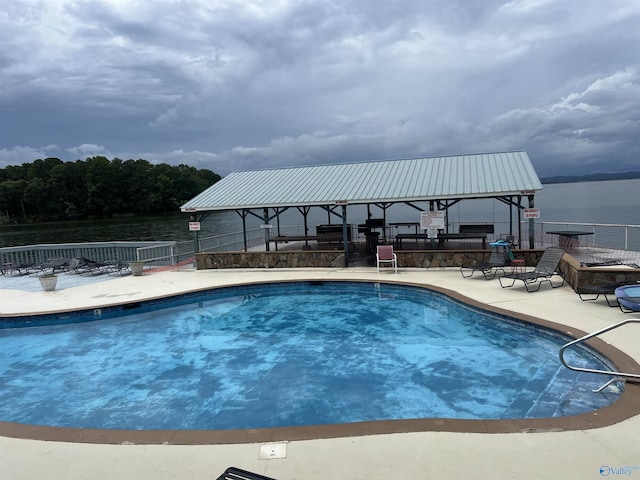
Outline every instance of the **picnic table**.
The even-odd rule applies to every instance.
[[[582,236],[594,235],[594,232],[590,231],[568,230],[559,230],[557,231],[549,231],[546,233],[554,235],[558,235],[559,239],[559,246],[564,247],[568,247],[575,246],[579,243],[581,235]]]

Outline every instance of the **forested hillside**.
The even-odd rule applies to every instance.
[[[571,183],[576,182],[599,181],[614,180],[633,179],[640,178],[640,171],[629,171],[631,172],[615,173],[598,173],[582,175],[560,176],[540,178],[542,184],[559,183]]]
[[[115,215],[138,214],[154,214],[180,211],[179,206],[219,180],[220,176],[207,169],[198,169],[184,165],[152,164],[144,159],[132,160],[109,159],[100,156],[65,163],[57,158],[40,159],[17,166],[8,166],[0,170],[0,222],[10,222],[104,218]]]

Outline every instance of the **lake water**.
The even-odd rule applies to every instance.
[[[106,220],[45,223],[30,225],[0,225],[0,247],[34,244],[105,241],[161,240],[180,241],[193,241],[193,233],[188,230],[188,216],[183,214],[154,217],[132,217]],[[535,207],[540,208],[541,218],[535,222],[563,222],[597,224],[625,224],[640,225],[640,209],[638,205],[640,198],[640,179],[556,184],[544,185],[542,190],[535,198]],[[449,209],[449,221],[454,231],[460,223],[494,223],[498,232],[508,232],[510,208],[496,199],[462,201]],[[204,237],[242,231],[242,221],[235,212],[217,212],[210,215],[203,221],[200,236]],[[387,210],[387,222],[419,221],[419,212],[404,205],[394,205]],[[350,206],[348,210],[349,222],[354,224],[363,223],[367,216],[366,207]],[[303,219],[295,208],[281,215],[281,225],[302,225]],[[314,225],[328,222],[327,213],[320,209],[312,209],[309,218],[310,231],[314,231]],[[629,248],[640,251],[640,228],[629,229]],[[248,228],[256,228],[262,221],[250,215],[247,220]],[[371,206],[372,217],[381,217],[380,209]],[[607,234],[598,233],[598,245],[607,246],[599,242],[606,240]],[[337,217],[333,217],[331,223],[341,222]],[[623,234],[622,229],[618,229],[617,238]],[[518,219],[514,211],[514,222]],[[553,228],[566,228],[560,225]]]

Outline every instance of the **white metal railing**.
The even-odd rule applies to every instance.
[[[588,241],[591,245],[596,245],[606,247],[617,248],[627,250],[640,250],[640,225],[612,224],[589,223],[567,222],[536,222],[536,230],[542,235],[550,230],[549,226],[556,230],[560,226],[569,229],[577,228],[582,229],[588,228],[593,234]]]
[[[593,232],[586,241],[590,244],[612,249],[640,251],[640,225],[606,224],[567,222],[535,222],[534,241],[536,248],[545,248],[558,239],[546,232],[552,230],[557,230],[561,227],[567,229],[586,229]],[[243,251],[245,248],[243,231],[209,237],[199,239],[199,251]],[[495,233],[487,236],[489,242],[512,235],[517,243],[518,239],[518,234],[521,233],[519,244],[523,247],[528,245],[529,234],[528,221],[523,221],[519,232],[516,224],[511,234],[509,222],[498,222],[494,223]],[[254,228],[247,231],[247,250],[263,248],[265,244],[265,228]],[[281,235],[292,235],[299,236],[304,235],[304,225],[283,225],[269,229],[270,236]],[[407,231],[413,232],[415,227],[406,227],[387,226],[385,233],[387,239],[393,239],[397,233]],[[358,233],[357,226],[352,224],[352,238],[359,239],[365,238]],[[181,242],[194,253],[193,242]],[[459,225],[452,222],[449,226],[450,231],[457,231]],[[314,234],[314,226],[308,228],[310,236]]]
[[[627,319],[622,321],[581,337],[562,346],[559,352],[559,357],[562,364],[567,368],[574,371],[606,375],[614,376],[614,377],[594,392],[598,392],[601,391],[615,381],[627,379],[633,379],[640,380],[640,374],[634,373],[628,373],[616,371],[603,370],[572,366],[568,364],[564,357],[564,354],[567,349],[579,343],[582,343],[591,338],[595,337],[612,330],[620,327],[629,323],[640,323],[640,319]]]
[[[245,248],[245,234],[242,232],[234,232],[228,234],[199,238],[199,242],[198,251],[243,251]],[[247,249],[260,245],[265,243],[264,232],[263,228],[248,229],[246,235],[247,245]]]
[[[176,265],[176,257],[175,242],[174,242],[138,247],[136,250],[136,259],[139,261],[143,261],[150,265],[155,265],[159,264],[164,265]]]
[[[119,261],[124,262],[139,260],[149,260],[169,262],[173,262],[175,242],[167,242],[136,241],[132,242],[97,242],[54,244],[46,244],[6,247],[0,248],[0,263],[17,265],[34,264],[42,264],[48,262],[52,259],[82,257],[101,262]]]

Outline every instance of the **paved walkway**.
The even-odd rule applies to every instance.
[[[44,478],[49,479],[213,479],[231,465],[268,475],[280,480],[311,479],[441,478],[445,479],[496,478],[541,479],[598,479],[608,472],[610,477],[640,478],[640,449],[639,445],[640,415],[607,427],[573,431],[545,431],[502,434],[480,434],[449,432],[422,432],[297,441],[286,443],[285,458],[270,458],[272,446],[260,444],[223,445],[108,445],[37,441],[0,437],[0,478],[4,480]],[[52,292],[0,288],[0,315],[53,311],[70,308],[87,308],[166,295],[215,286],[247,282],[296,279],[353,280],[359,279],[396,281],[437,285],[490,305],[560,323],[569,331],[577,329],[591,332],[626,318],[640,318],[608,307],[604,301],[582,302],[569,286],[551,290],[547,285],[538,292],[529,294],[520,286],[503,290],[496,280],[486,282],[481,276],[463,280],[457,269],[405,269],[395,275],[386,271],[379,274],[372,268],[347,269],[188,271],[174,271],[150,274],[139,277],[112,277],[96,283],[64,287]],[[639,326],[632,325],[605,335],[604,339],[640,361]]]

